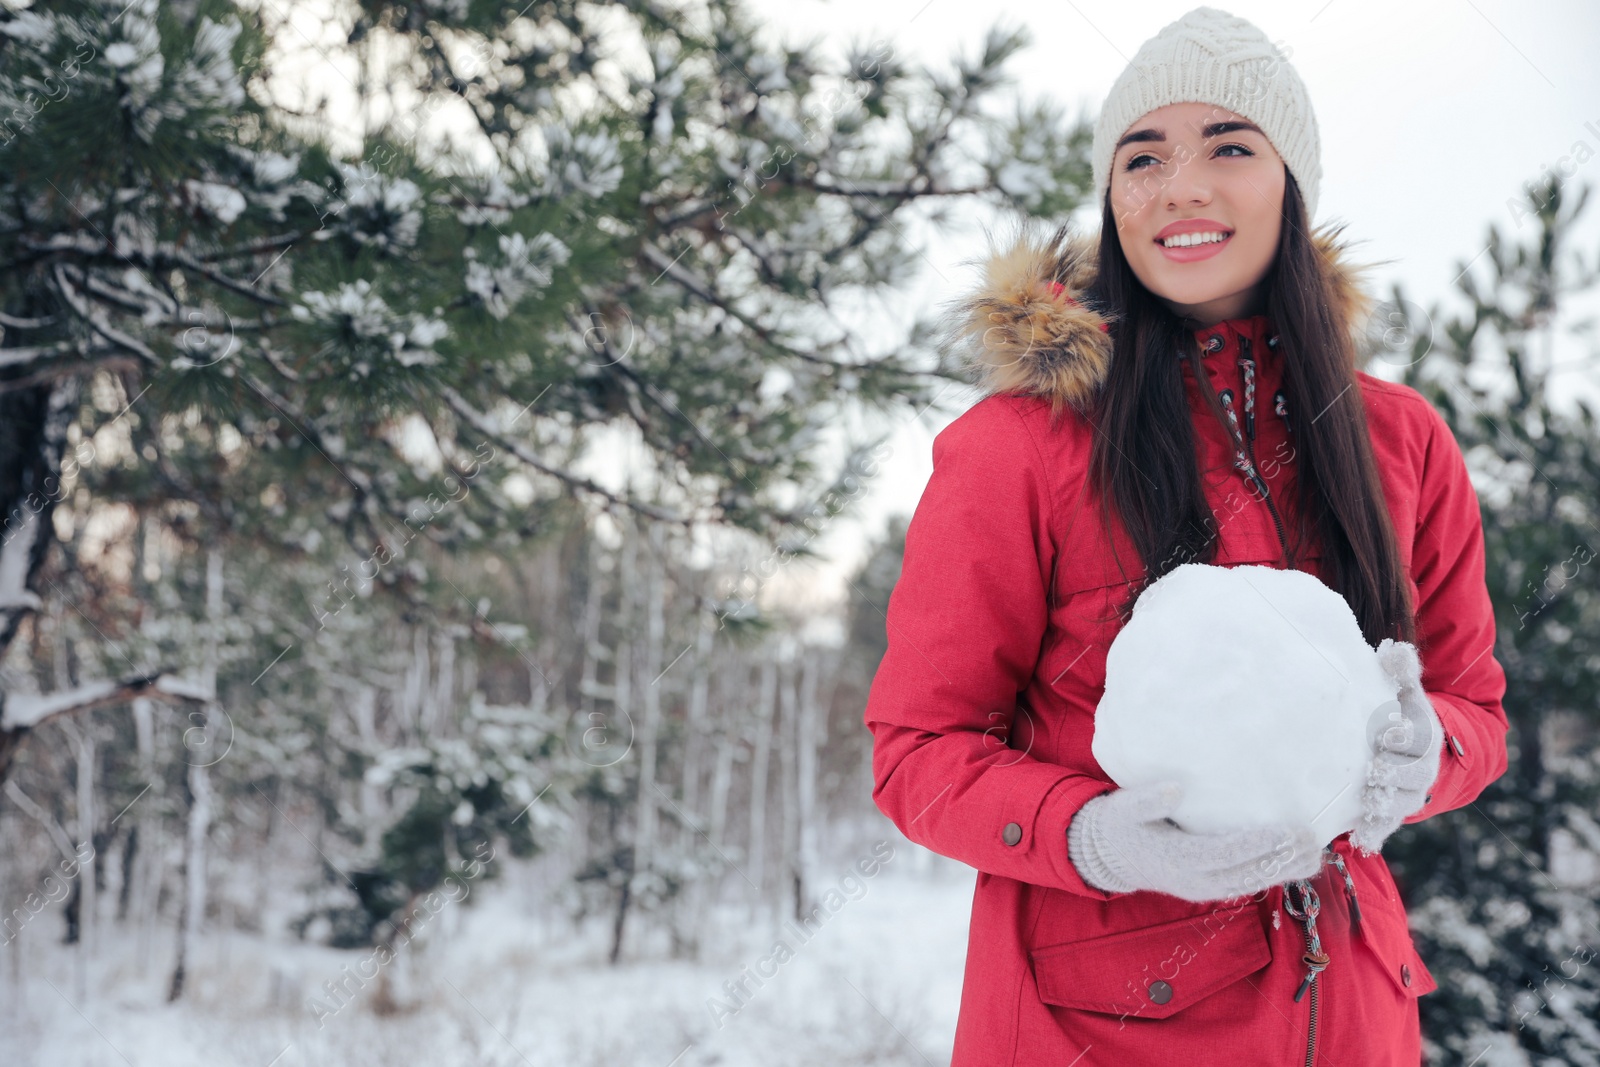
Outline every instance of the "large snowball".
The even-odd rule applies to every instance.
[[[1371,759],[1371,741],[1397,704],[1397,686],[1385,675],[1346,601],[1309,572],[1251,565],[1228,567],[1185,563],[1165,575],[1145,590],[1108,651],[1105,690],[1096,712],[1092,752],[1104,771],[1121,787],[1173,778],[1184,784],[1184,797],[1171,818],[1186,830],[1215,831],[1285,821],[1312,826],[1323,844],[1358,825],[1359,795]]]

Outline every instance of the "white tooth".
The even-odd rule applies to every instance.
[[[1219,232],[1206,232],[1193,234],[1181,234],[1167,239],[1163,242],[1165,247],[1173,248],[1180,247],[1188,247],[1203,243],[1214,243],[1222,241],[1225,236]]]

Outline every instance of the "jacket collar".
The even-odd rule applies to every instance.
[[[985,393],[1019,393],[1047,398],[1058,413],[1065,405],[1083,410],[1105,380],[1112,355],[1109,320],[1076,300],[1093,282],[1097,269],[1099,234],[1074,234],[1069,223],[1044,236],[1023,226],[1024,230],[980,259],[984,271],[979,283],[947,307],[947,336]],[[1344,223],[1313,232],[1313,245],[1333,277],[1336,296],[1352,331],[1361,327],[1374,302],[1364,286],[1363,273],[1377,264],[1351,264],[1347,244],[1338,239]],[[1237,360],[1239,336],[1249,336],[1257,365],[1274,372],[1276,354],[1265,342],[1274,334],[1265,315],[1232,319],[1196,330],[1206,367],[1214,373]],[[1207,351],[1205,340],[1220,333],[1225,347],[1214,353]]]
[[[1200,352],[1202,367],[1215,390],[1219,391],[1238,381],[1240,376],[1238,362],[1241,355],[1248,354],[1254,362],[1258,387],[1264,390],[1275,389],[1282,379],[1281,351],[1275,327],[1267,315],[1258,314],[1225,320],[1205,327],[1196,328],[1192,332]],[[1179,360],[1186,389],[1194,403],[1201,404],[1189,363],[1185,360]]]

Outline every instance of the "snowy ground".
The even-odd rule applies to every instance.
[[[340,951],[237,935],[208,937],[185,1000],[175,1007],[163,1002],[171,941],[165,932],[141,969],[135,935],[110,929],[91,969],[76,974],[73,950],[55,944],[60,924],[52,918],[20,940],[22,956],[5,960],[0,1011],[0,1062],[12,1067],[222,1067],[363,1067],[375,1065],[622,1067],[947,1063],[954,1036],[973,871],[926,852],[890,832],[895,854],[871,879],[845,880],[849,862],[818,883],[845,887],[809,938],[734,912],[699,961],[647,960],[608,967],[604,926],[578,933],[511,880],[479,886],[470,905],[447,905],[438,913],[435,939],[386,967],[407,1010],[383,1016],[373,1010],[377,980],[359,981],[369,951]],[[346,1007],[324,994],[322,1015],[308,1006],[329,981],[342,980],[354,996]],[[742,976],[747,995],[729,995]],[[773,951],[780,935],[792,954]]]

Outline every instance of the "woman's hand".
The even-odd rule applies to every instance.
[[[1322,850],[1311,828],[1282,824],[1215,833],[1192,833],[1165,818],[1177,805],[1183,795],[1180,783],[1168,782],[1117,789],[1086,802],[1068,827],[1069,856],[1084,881],[1106,892],[1158,891],[1193,902],[1234,899],[1280,883],[1313,876],[1322,866]]]
[[[1373,761],[1361,795],[1362,821],[1351,833],[1351,844],[1368,854],[1378,852],[1384,840],[1427,802],[1429,790],[1437,777],[1444,730],[1421,684],[1421,664],[1415,645],[1386,638],[1375,651],[1382,669],[1398,686],[1398,710],[1390,710],[1387,723],[1375,738]]]

